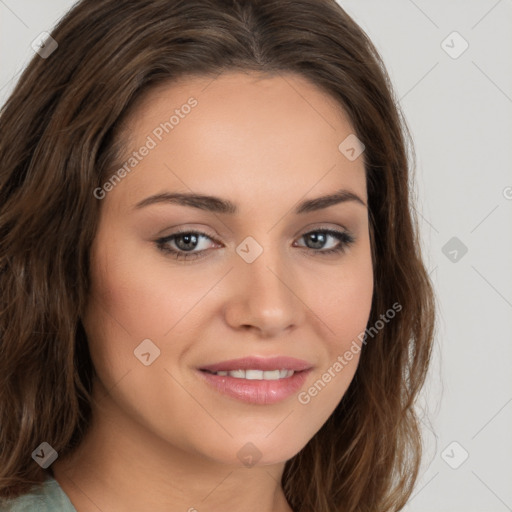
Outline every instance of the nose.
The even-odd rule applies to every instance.
[[[234,330],[252,330],[263,338],[274,337],[284,334],[296,328],[302,323],[305,313],[304,309],[307,298],[292,267],[285,264],[283,254],[279,255],[277,249],[265,249],[262,254],[252,263],[248,263],[241,258],[237,259],[230,283],[230,288],[224,311],[226,321]]]

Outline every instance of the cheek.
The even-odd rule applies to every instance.
[[[321,337],[324,341],[325,357],[318,371],[308,384],[302,394],[298,396],[298,401],[307,408],[313,406],[324,420],[330,415],[343,396],[352,381],[359,362],[363,336],[368,324],[373,294],[373,273],[369,245],[356,252],[334,271],[321,277],[324,284],[312,297],[315,301],[312,305],[312,309],[317,312],[324,328]]]
[[[169,267],[163,258],[155,250],[149,250],[141,244],[126,239],[115,242],[109,238],[110,243],[102,245],[102,251],[97,254],[91,277],[93,285],[92,294],[97,306],[104,309],[108,316],[107,320],[118,324],[133,341],[146,338],[160,338],[172,328],[186,313],[192,307],[195,298],[205,287],[204,282],[201,290],[196,291],[190,282],[184,282],[179,272],[165,271]]]
[[[370,313],[374,288],[373,272],[369,242],[365,242],[344,261],[340,265],[336,270],[322,276],[323,287],[317,288],[315,309],[328,328],[329,335],[328,340],[332,355],[334,351],[345,350],[366,328]]]
[[[146,339],[152,340],[164,357],[157,358],[151,369],[172,361],[179,361],[189,349],[190,332],[200,327],[201,319],[196,306],[218,279],[206,270],[204,274],[191,279],[191,272],[180,271],[175,263],[169,262],[153,248],[148,249],[148,244],[133,240],[129,237],[116,236],[114,229],[108,233],[100,232],[92,252],[91,263],[91,290],[88,307],[83,320],[88,339],[92,360],[105,385],[114,384],[130,369],[140,370],[140,364],[133,352]]]
[[[162,289],[156,288],[155,272],[144,259],[144,252],[132,245],[126,237],[117,236],[114,229],[107,232],[100,229],[91,251],[91,267],[90,272],[91,286],[89,300],[83,322],[87,334],[91,357],[94,365],[103,382],[107,387],[118,381],[130,369],[137,368],[138,362],[134,355],[135,348],[145,339],[157,340],[161,334],[172,326],[179,311],[173,307],[171,291],[167,291],[167,297],[162,295]]]

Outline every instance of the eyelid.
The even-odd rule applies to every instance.
[[[351,235],[353,235],[352,231],[348,229],[345,225],[339,223],[333,224],[335,223],[311,223],[306,226],[301,228],[294,236],[296,237],[303,236],[308,233],[316,231],[335,231],[345,233]]]

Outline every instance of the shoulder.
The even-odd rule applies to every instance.
[[[10,500],[4,500],[0,501],[0,512],[77,512],[64,492],[56,480],[53,477],[49,476],[43,483],[33,487],[31,492]]]

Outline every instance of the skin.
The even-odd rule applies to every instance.
[[[309,361],[314,367],[301,391],[309,389],[367,327],[373,290],[368,208],[354,200],[298,216],[292,211],[298,202],[347,189],[368,203],[363,157],[350,162],[337,147],[354,130],[344,112],[331,97],[300,76],[230,72],[216,78],[194,77],[158,87],[140,101],[126,122],[127,156],[142,146],[154,129],[192,96],[199,102],[102,201],[100,225],[91,250],[91,294],[83,320],[97,377],[94,382],[93,423],[83,442],[73,456],[59,457],[52,467],[56,478],[79,512],[181,511],[274,512],[291,511],[280,485],[285,462],[298,453],[324,424],[348,388],[359,362],[358,354],[307,404],[300,404],[296,395],[272,405],[248,404],[226,396],[207,386],[199,377],[197,367],[249,355],[260,356],[288,355]],[[165,191],[208,194],[235,201],[240,211],[235,216],[169,203],[133,208],[140,200]],[[158,249],[155,240],[175,233],[178,228],[207,233],[191,251],[202,252],[204,257],[182,262]],[[340,242],[330,235],[317,245],[305,235],[321,228],[349,231],[356,241],[339,254],[320,254]],[[134,349],[147,337],[160,348],[160,355],[147,367],[134,356]],[[249,235],[264,249],[256,260],[249,264],[234,250]],[[262,455],[251,468],[243,464],[236,454],[250,441]],[[176,249],[187,247],[183,238],[167,244]]]

